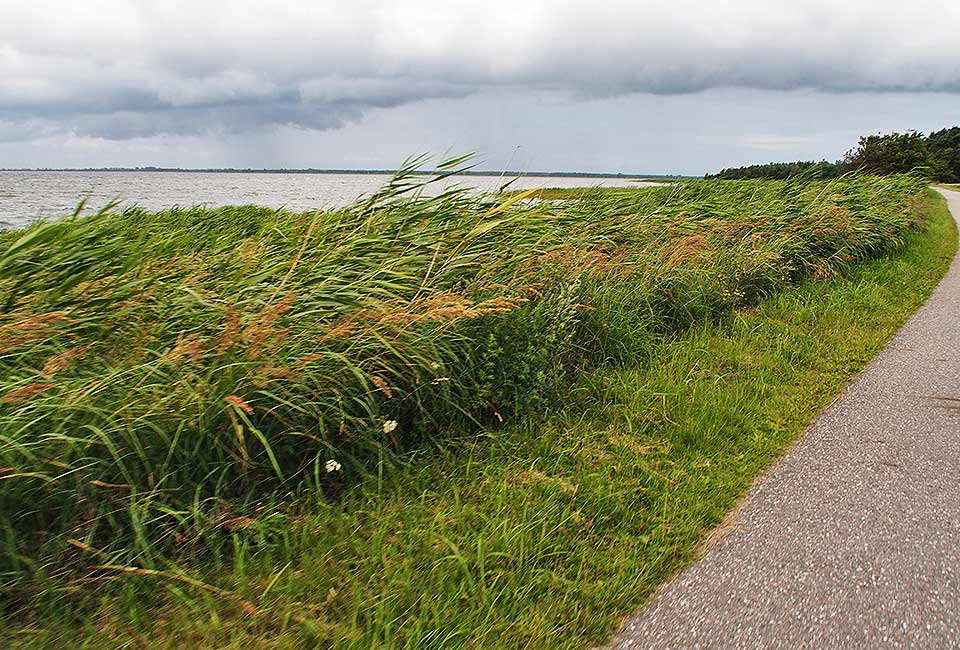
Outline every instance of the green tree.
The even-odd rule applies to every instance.
[[[955,126],[930,133],[926,142],[930,158],[930,164],[935,179],[944,182],[960,182],[960,127]]]
[[[844,160],[845,164],[855,169],[874,174],[906,173],[916,169],[930,167],[930,157],[925,137],[920,133],[911,130],[905,133],[894,133],[883,135],[862,136],[859,140],[858,146],[847,153]]]
[[[805,161],[772,163],[724,169],[706,178],[734,179],[765,178],[783,179],[802,174],[823,178],[833,177],[851,170],[858,170],[866,173],[882,175],[922,170],[928,177],[940,182],[960,182],[960,127],[954,126],[933,132],[928,135],[912,130],[902,133],[878,134],[861,137],[856,147],[847,152],[844,158],[836,163]]]
[[[803,173],[812,178],[829,178],[839,175],[841,169],[837,163],[831,163],[824,160],[819,162],[805,161],[760,164],[734,168],[726,168],[715,174],[706,176],[706,178],[729,179],[747,179],[758,178],[785,179]]]

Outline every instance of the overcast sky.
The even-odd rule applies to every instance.
[[[960,3],[887,0],[733,0],[607,1],[527,0],[464,2],[453,0],[229,0],[86,0],[80,1],[0,0],[0,167],[79,166],[287,167],[392,168],[411,154],[479,152],[486,168],[700,174],[726,166],[775,160],[838,158],[864,133],[911,129],[928,131],[960,123]]]

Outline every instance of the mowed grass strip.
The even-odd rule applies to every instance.
[[[787,448],[813,416],[873,356],[934,288],[956,251],[956,230],[941,197],[927,192],[928,230],[910,236],[901,252],[859,264],[839,278],[804,282],[752,307],[735,310],[714,323],[702,323],[657,345],[646,359],[618,368],[604,367],[582,375],[555,414],[527,419],[472,441],[448,442],[411,457],[405,467],[366,481],[337,504],[306,496],[262,521],[253,519],[233,532],[230,552],[190,566],[191,575],[222,591],[211,591],[168,576],[136,576],[102,596],[86,594],[68,611],[54,604],[37,612],[29,628],[7,621],[6,643],[12,647],[83,647],[360,648],[582,648],[605,642],[623,617],[638,608],[660,583],[694,558],[708,531],[719,523],[760,473]]]
[[[544,187],[533,190],[511,190],[506,192],[506,196],[520,196],[524,194],[524,198],[537,199],[545,201],[574,201],[593,198],[608,198],[619,195],[628,196],[635,191],[638,187],[604,187],[599,186],[566,188],[560,187]],[[647,183],[655,183],[659,185],[666,185],[685,182],[685,179],[668,179],[664,180],[652,179],[638,182]]]

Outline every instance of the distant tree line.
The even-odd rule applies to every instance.
[[[938,182],[960,182],[960,127],[955,126],[925,135],[915,131],[879,135],[862,136],[856,147],[847,152],[843,158],[836,162],[820,161],[807,161],[772,163],[724,169],[716,174],[708,174],[706,178],[729,179],[768,178],[783,179],[800,174],[823,178],[827,178],[855,170],[881,175],[917,171]]]
[[[824,160],[819,162],[809,161],[804,161],[758,164],[734,168],[727,168],[714,175],[707,174],[706,178],[730,179],[746,179],[761,178],[784,179],[803,173],[818,177],[830,177],[839,175],[842,171],[840,163],[832,163]]]

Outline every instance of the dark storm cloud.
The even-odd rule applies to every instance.
[[[634,93],[672,95],[722,88],[785,90],[801,88],[837,93],[854,92],[960,92],[960,46],[952,30],[960,21],[960,7],[920,0],[906,11],[902,2],[798,0],[789,4],[766,1],[578,2],[544,0],[497,2],[331,0],[312,2],[93,0],[82,3],[6,0],[0,14],[0,140],[28,140],[55,132],[118,139],[164,134],[237,133],[277,124],[317,130],[335,129],[360,119],[370,108],[390,108],[430,98],[459,97],[489,89],[560,91],[579,98],[613,97]]]
[[[282,125],[321,130],[338,128],[350,121],[357,121],[369,108],[392,108],[412,101],[442,97],[458,97],[469,94],[469,90],[450,84],[423,83],[416,80],[383,80],[358,79],[345,82],[341,80],[307,81],[297,85],[250,93],[242,87],[215,94],[191,94],[176,96],[139,88],[82,88],[53,100],[0,90],[0,124],[6,124],[7,128],[0,128],[0,141],[27,140],[59,130],[67,130],[81,136],[123,139],[161,134],[190,135],[208,132],[237,133],[268,125]]]

